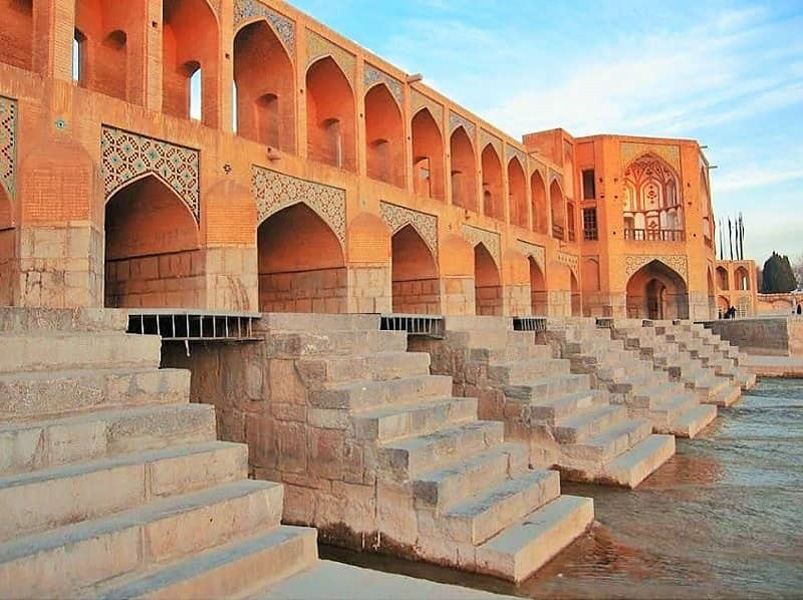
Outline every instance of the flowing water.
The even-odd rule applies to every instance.
[[[322,548],[322,555],[370,567],[531,598],[803,598],[803,380],[764,379],[732,408],[720,409],[720,417],[695,440],[678,440],[676,456],[633,491],[597,486],[563,484],[563,492],[594,497],[597,523],[590,531],[529,580],[517,587],[486,578],[376,556],[351,554]]]

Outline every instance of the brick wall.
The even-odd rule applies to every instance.
[[[503,313],[502,286],[497,285],[493,286],[476,286],[475,290],[476,298],[476,314],[481,315],[494,315],[501,316]]]
[[[160,254],[108,260],[106,266],[105,306],[110,307],[146,307],[153,308],[172,307],[203,308],[205,286],[203,254],[198,249]]]
[[[397,313],[426,314],[439,314],[441,310],[439,288],[440,290],[440,281],[435,278],[393,282],[393,311]]]
[[[259,306],[261,312],[296,312],[337,313],[346,312],[346,287],[347,277],[345,267],[289,272],[265,273],[259,274]]]

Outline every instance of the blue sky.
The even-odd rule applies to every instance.
[[[518,139],[525,132],[562,126],[573,134],[614,133],[695,138],[708,147],[707,158],[719,168],[711,172],[716,217],[744,212],[747,232],[745,252],[761,264],[773,250],[795,256],[803,252],[803,1],[751,2],[708,0],[693,2],[625,2],[613,0],[554,1],[528,0],[291,0],[295,6],[410,73],[422,72],[425,82]]]

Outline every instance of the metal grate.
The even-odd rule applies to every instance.
[[[262,316],[258,313],[238,313],[201,311],[174,309],[135,309],[129,311],[128,333],[151,335],[160,335],[164,341],[249,341],[259,339],[253,335],[253,322]]]
[[[546,331],[547,327],[547,317],[529,316],[524,317],[513,317],[513,327],[515,331],[536,331],[534,332]]]
[[[406,331],[408,335],[422,336],[438,339],[443,339],[444,335],[444,320],[442,316],[438,315],[390,314],[381,316],[380,329],[390,331]]]
[[[596,326],[599,328],[613,328],[614,319],[611,317],[596,317]]]

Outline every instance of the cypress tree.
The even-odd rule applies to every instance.
[[[780,256],[777,252],[773,252],[770,258],[764,263],[762,287],[761,291],[764,293],[783,293],[793,291],[798,286],[787,255]]]

